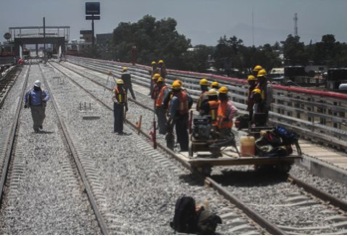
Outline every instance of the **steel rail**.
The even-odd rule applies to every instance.
[[[63,120],[59,114],[58,110],[59,110],[53,95],[50,89],[41,67],[39,67],[46,87],[51,96],[52,103],[54,107],[59,121],[59,125],[60,125],[69,148],[81,177],[83,183],[85,187],[86,192],[91,205],[94,212],[102,233],[105,235],[108,235],[108,229],[104,219],[99,210],[97,202],[93,194],[91,186],[87,178],[84,168],[83,168],[77,151],[71,137],[70,136],[67,128]]]
[[[160,143],[156,142],[156,146],[166,153],[172,158],[180,162],[184,167],[188,169],[204,182],[222,195],[229,201],[240,209],[249,217],[262,227],[266,229],[269,233],[274,234],[287,234],[277,226],[271,223],[259,214],[248,207],[241,201],[232,195],[227,191],[223,187],[210,177],[203,176],[202,174],[195,172],[191,166],[188,161],[182,158],[170,149]],[[146,133],[128,120],[126,118],[126,123],[144,136],[149,140],[152,141],[152,137]],[[323,193],[321,194],[312,194],[315,196],[325,201],[325,200],[332,199],[328,194]],[[97,99],[100,103],[112,111],[113,109],[111,108],[88,91],[83,88],[82,86],[78,85],[93,97]],[[151,111],[154,110],[141,103],[136,100],[132,100],[135,104]],[[316,189],[312,186],[307,187],[305,190],[310,193],[310,194],[321,191]],[[97,82],[87,77],[80,73],[76,73],[83,77],[105,88],[107,88],[102,84]],[[338,206],[333,199],[330,203],[334,203],[331,205]],[[344,207],[344,203],[341,204],[340,210]],[[65,76],[70,77],[64,73],[63,73]],[[295,179],[296,178],[292,178],[294,183]],[[307,191],[307,189],[314,189],[312,190]],[[71,70],[69,67],[65,69]],[[325,195],[327,196],[325,199]]]
[[[332,205],[337,207],[345,212],[347,212],[347,202],[339,199],[314,187],[310,185],[291,175],[288,176],[288,181],[291,183],[295,184],[300,187],[304,189],[305,191],[322,200],[325,201],[329,202]]]
[[[16,110],[9,136],[7,138],[7,150],[4,159],[3,167],[1,176],[0,185],[0,206],[3,205],[1,204],[3,199],[4,189],[7,178],[9,167],[11,160],[15,143],[17,130],[19,125],[19,117],[23,104],[23,100],[25,93],[25,91],[28,81],[30,69],[30,65],[27,71],[26,70],[27,75],[25,77],[25,81],[22,88],[20,100]],[[19,75],[19,73],[16,78],[17,79]]]

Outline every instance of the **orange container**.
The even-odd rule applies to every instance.
[[[240,139],[240,152],[241,156],[246,156],[250,157],[251,156],[255,156],[255,138],[252,136],[242,136]]]

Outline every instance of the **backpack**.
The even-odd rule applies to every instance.
[[[170,222],[170,225],[175,231],[183,233],[192,233],[196,232],[197,226],[197,215],[195,209],[195,201],[192,197],[183,195],[176,200],[174,217],[172,222]]]
[[[222,224],[222,222],[221,218],[217,215],[213,213],[208,210],[204,209],[204,207],[202,207],[199,212],[198,219],[197,228],[197,232],[200,234],[210,235],[215,234],[215,229],[216,231],[217,224]]]
[[[275,127],[273,132],[278,135],[278,136],[282,138],[283,142],[283,144],[294,144],[298,142],[299,136],[298,134],[285,128],[286,127],[280,126],[279,125]]]

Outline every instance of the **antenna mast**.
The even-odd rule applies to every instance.
[[[297,37],[298,36],[298,32],[297,21],[298,20],[297,13],[295,13],[295,15],[293,19],[294,19],[294,36]]]

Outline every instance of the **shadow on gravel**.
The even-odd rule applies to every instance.
[[[33,133],[44,134],[51,134],[56,132],[50,131],[46,131],[40,130],[42,131],[35,132]]]
[[[215,181],[223,185],[234,186],[241,186],[239,187],[248,186],[264,186],[276,184],[287,181],[288,174],[283,172],[279,172],[273,169],[264,169],[266,170],[252,171],[253,170],[247,171],[237,171],[239,170],[223,171],[223,175],[215,175],[211,176]]]

